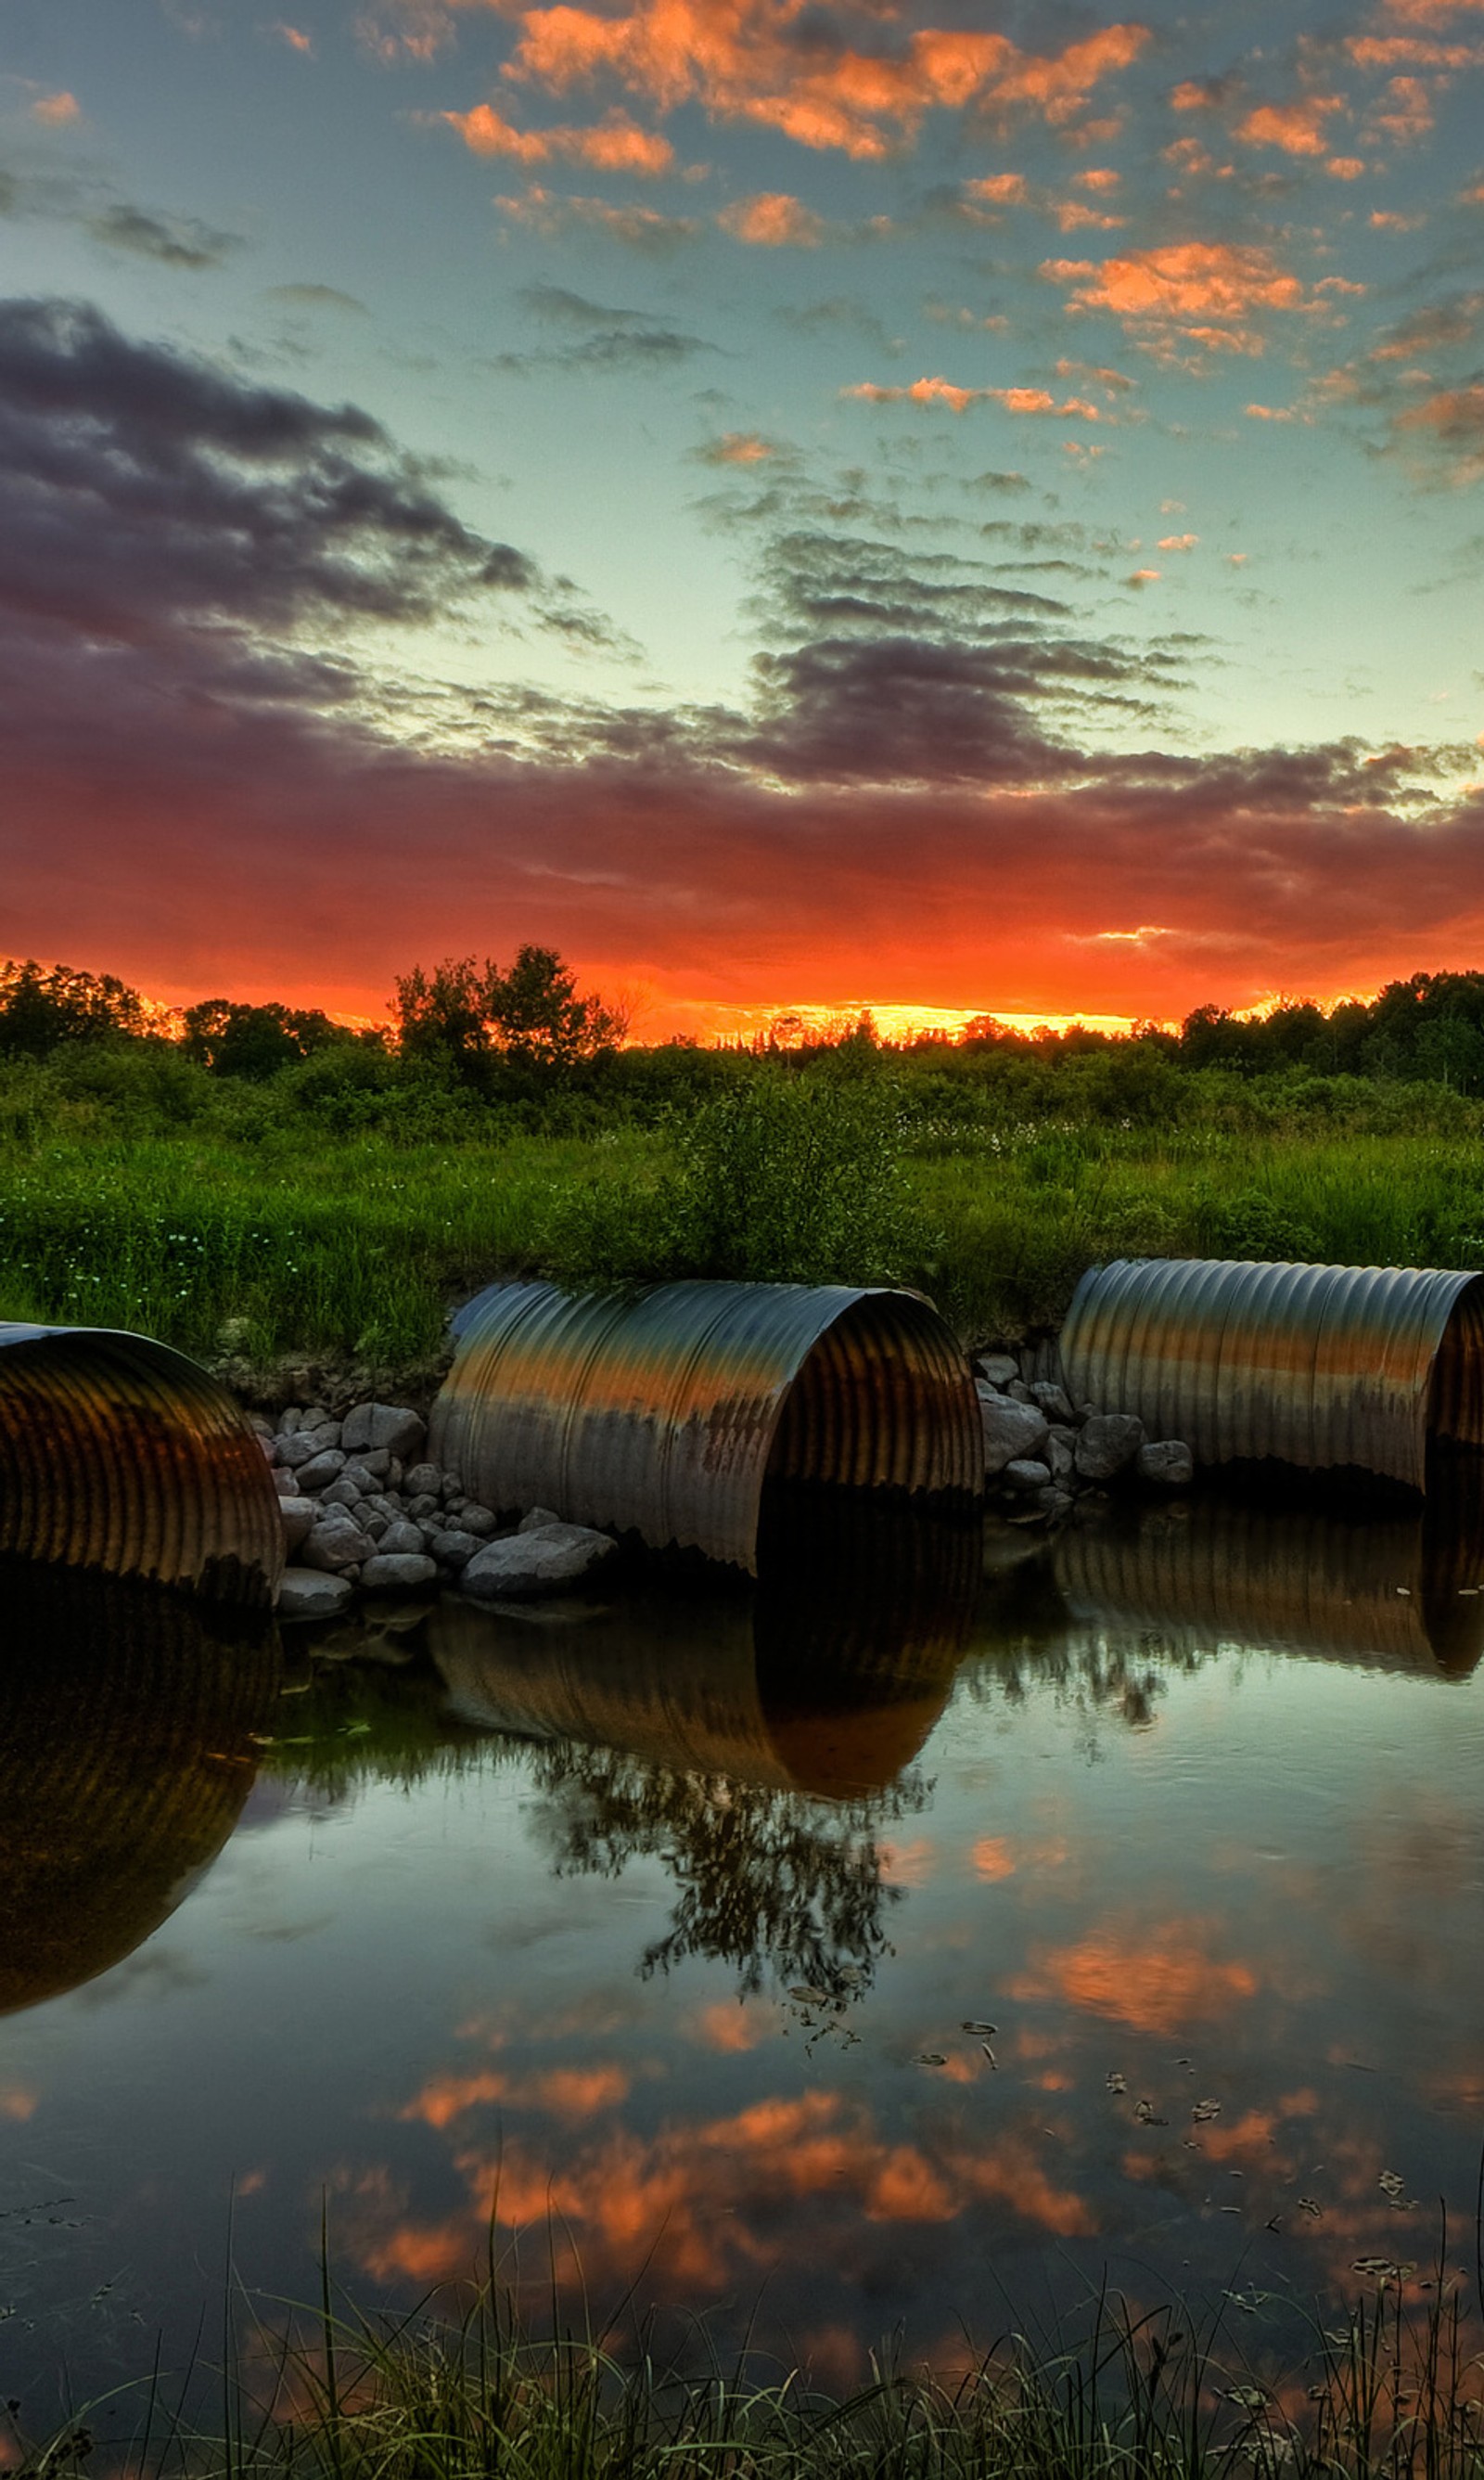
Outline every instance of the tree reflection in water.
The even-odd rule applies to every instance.
[[[769,1500],[756,1589],[675,1578],[603,1611],[522,1616],[445,1603],[429,1621],[428,1644],[460,1717],[537,1740],[532,1777],[548,1796],[539,1823],[556,1873],[616,1877],[634,1860],[658,1859],[679,1887],[669,1930],[642,1952],[645,1977],[698,1955],[730,1964],[745,1994],[760,1989],[768,1973],[839,1996],[864,1988],[888,1943],[885,1920],[897,1892],[883,1880],[882,1831],[926,1805],[933,1786],[910,1768],[944,1705],[968,1633],[979,1576],[979,1530],[859,1494],[788,1490]]]
[[[617,1877],[635,1860],[658,1858],[679,1889],[667,1933],[645,1948],[639,1969],[645,1978],[700,1955],[733,1967],[743,1994],[760,1992],[769,1973],[841,1997],[868,1986],[878,1957],[890,1950],[884,1918],[901,1892],[883,1881],[878,1837],[884,1827],[927,1806],[933,1785],[915,1770],[883,1791],[834,1803],[714,1773],[674,1770],[616,1750],[562,1744],[537,1751],[531,1771],[550,1802],[540,1825],[556,1873]]]

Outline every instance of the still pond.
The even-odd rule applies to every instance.
[[[269,2325],[316,2293],[322,2209],[337,2280],[361,2305],[406,2309],[494,2256],[542,2316],[601,2325],[652,2302],[682,2349],[751,2349],[848,2386],[883,2338],[949,2364],[1011,2328],[1053,2336],[1106,2277],[1138,2303],[1182,2294],[1223,2309],[1252,2361],[1292,2359],[1315,2304],[1394,2266],[1425,2283],[1447,2207],[1449,2261],[1471,2266],[1484,2099],[1484,1527],[1466,1491],[1418,1516],[1201,1499],[1062,1536],[884,1524],[873,1509],[782,1511],[759,1588],[632,1578],[583,1603],[492,1615],[453,1599],[311,1640],[241,1638],[151,1594],[13,1572],[0,1587],[0,2390],[42,2429],[64,2388],[74,2405],[217,2349],[230,2284]]]

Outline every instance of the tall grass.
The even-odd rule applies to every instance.
[[[422,2310],[403,2319],[354,2313],[337,2303],[326,2273],[319,2302],[292,2324],[229,2332],[217,2434],[205,2433],[169,2406],[157,2369],[137,2433],[108,2458],[137,2480],[174,2470],[213,2480],[1476,2480],[1484,2470],[1484,2416],[1476,2330],[1463,2275],[1449,2273],[1441,2243],[1432,2280],[1419,2294],[1391,2267],[1339,2317],[1316,2318],[1309,2363],[1281,2376],[1257,2371],[1215,2317],[1203,2323],[1179,2305],[1147,2311],[1106,2291],[1091,2304],[1081,2342],[1041,2348],[1015,2331],[952,2373],[910,2367],[891,2346],[872,2358],[869,2381],[845,2397],[821,2390],[797,2367],[770,2382],[750,2374],[747,2346],[732,2364],[704,2349],[658,2357],[653,2323],[618,2312],[627,2338],[589,2332],[539,2339],[522,2323],[509,2292],[490,2279],[455,2317]],[[87,2413],[40,2446],[14,2433],[21,2480],[78,2473],[95,2452],[96,2440]]]
[[[347,1118],[339,1087],[326,1113],[301,1073],[264,1087],[211,1079],[173,1055],[0,1067],[0,1318],[140,1328],[206,1358],[312,1356],[410,1366],[437,1353],[449,1305],[496,1276],[542,1272],[575,1282],[698,1274],[808,1280],[905,1279],[930,1291],[970,1340],[1056,1322],[1084,1268],[1108,1255],[1164,1253],[1484,1267],[1484,1108],[1435,1089],[1315,1079],[1264,1089],[1187,1076],[1171,1111],[1136,1117],[1025,1109],[1012,1089],[893,1071],[857,1082],[760,1070],[688,1110],[633,1111],[555,1097],[543,1128],[415,1080],[373,1093],[375,1124]]]

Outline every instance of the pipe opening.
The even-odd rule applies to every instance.
[[[256,1434],[231,1396],[197,1364],[149,1338],[110,1330],[0,1328],[0,1556],[160,1584],[227,1607],[270,1608],[285,1556],[276,1495]]]
[[[908,1294],[868,1294],[845,1309],[809,1349],[788,1388],[775,1429],[765,1477],[770,1493],[780,1485],[821,1485],[849,1491],[887,1491],[910,1497],[971,1501],[983,1495],[978,1408],[959,1355],[949,1345],[937,1315]]]

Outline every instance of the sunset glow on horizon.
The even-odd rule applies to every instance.
[[[1484,940],[1484,0],[1111,10],[1071,0],[309,0],[276,22],[215,0],[15,0],[0,32],[0,694],[5,710],[3,950],[117,973],[162,1000],[272,997],[377,1021],[412,964],[554,945],[589,986],[631,998],[635,1038],[750,1039],[782,1012],[951,1033],[979,1013],[1020,1025],[1178,1020],[1194,1007],[1367,992],[1413,971],[1477,968]]]

